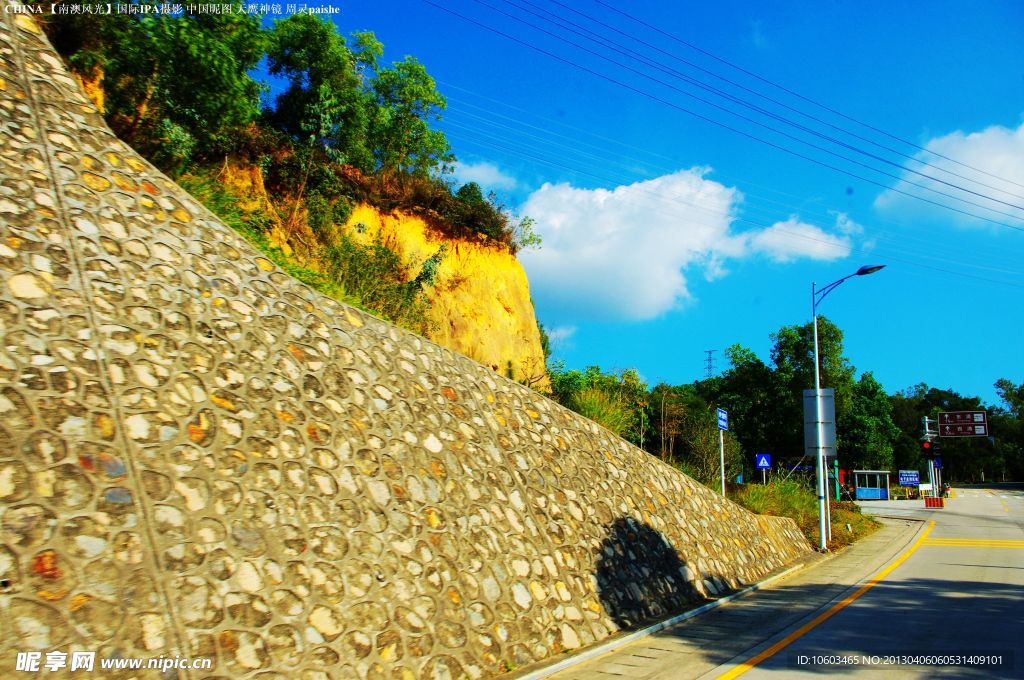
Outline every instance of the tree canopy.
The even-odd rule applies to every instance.
[[[267,175],[266,187],[289,206],[283,219],[289,228],[307,215],[318,236],[332,233],[328,226],[340,213],[334,208],[363,200],[386,210],[402,208],[434,219],[456,236],[488,238],[515,250],[541,244],[528,218],[518,219],[492,194],[457,192],[448,175],[456,159],[445,134],[435,126],[448,104],[425,66],[412,56],[383,65],[384,46],[371,31],[355,32],[345,37],[332,22],[310,13],[289,15],[264,29],[257,15],[192,13],[186,10],[177,14],[52,15],[47,18],[46,31],[73,68],[102,84],[107,121],[118,135],[171,176],[177,177],[234,156],[260,165]],[[271,89],[253,76],[264,56],[268,74],[285,82],[277,96],[261,105],[261,95]]]
[[[179,15],[124,14],[98,17],[90,15],[53,15],[48,26],[56,46],[69,56],[73,66],[89,76],[101,75],[107,120],[115,132],[173,175],[196,157],[215,155],[231,149],[236,131],[257,118],[262,85],[249,75],[264,54],[264,36],[258,16],[185,12]]]
[[[814,387],[813,327],[810,323],[784,327],[770,335],[773,341],[767,363],[746,347],[736,344],[724,351],[730,366],[719,376],[682,385],[660,383],[648,390],[635,370],[607,374],[594,365],[584,371],[568,370],[557,362],[550,368],[554,399],[604,424],[610,411],[621,426],[610,428],[658,457],[716,488],[719,480],[718,438],[715,417],[716,406],[729,411],[729,430],[725,435],[727,478],[731,480],[740,472],[753,473],[753,455],[762,452],[772,453],[774,462],[797,462],[804,456],[803,417],[803,391]],[[822,368],[821,385],[836,390],[837,448],[839,462],[845,469],[926,469],[920,448],[924,416],[934,421],[940,411],[986,410],[980,399],[923,384],[889,395],[870,370],[859,373],[844,352],[841,331],[829,320],[819,316],[819,346]],[[940,439],[946,479],[968,481],[1024,478],[1024,385],[1003,378],[994,383],[1004,406],[987,408],[993,438]]]

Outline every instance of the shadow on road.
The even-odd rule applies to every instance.
[[[966,581],[922,578],[882,582],[764,664],[765,669],[814,672],[829,676],[867,670],[859,666],[837,664],[813,666],[800,663],[799,656],[900,656],[1001,655],[1001,665],[907,666],[903,669],[919,671],[922,678],[941,670],[944,675],[960,678],[1024,678],[1024,654],[1020,641],[1024,639],[1024,618],[1019,614],[1024,604],[1024,586],[1014,574],[1015,583]],[[805,622],[817,614],[817,608],[841,598],[846,589],[840,586],[814,585],[776,588],[754,594],[651,637],[651,643],[670,637],[691,641],[705,661],[719,666],[790,627]],[[871,668],[876,672],[888,670],[884,664]]]
[[[913,560],[929,559],[936,569],[976,569],[954,577],[938,571],[939,578],[917,577],[906,570],[901,578],[882,581],[819,626],[763,664],[766,669],[834,675],[866,670],[856,665],[807,666],[797,656],[853,654],[859,657],[978,655],[1001,655],[1001,665],[905,666],[900,668],[925,677],[935,673],[961,678],[1005,677],[1024,678],[1024,587],[1015,550],[1000,552],[992,564],[969,564],[980,560],[964,555],[963,564],[954,564],[948,557],[922,549]],[[847,585],[828,583],[827,571],[822,573],[821,583],[776,586],[749,595],[645,639],[643,646],[646,650],[630,661],[627,647],[615,656],[625,655],[624,665],[649,663],[645,654],[667,653],[679,678],[689,677],[687,665],[704,668],[724,664],[791,627],[804,624],[851,592]],[[615,520],[602,544],[596,574],[599,595],[606,612],[625,631],[692,608],[706,599],[688,582],[692,575],[680,553],[658,530],[630,516]],[[658,642],[670,638],[687,641],[690,651],[677,656],[678,646],[658,652]],[[877,675],[894,669],[881,665],[871,668]]]

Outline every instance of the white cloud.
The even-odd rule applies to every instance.
[[[494,164],[487,162],[472,163],[456,162],[453,173],[458,183],[463,184],[470,182],[475,182],[485,189],[495,189],[512,190],[518,186],[517,180],[503,171]]]
[[[762,253],[777,262],[790,262],[800,257],[805,257],[821,260],[834,260],[849,256],[851,249],[851,239],[847,236],[838,237],[827,233],[818,227],[801,222],[795,215],[783,222],[777,222],[767,229],[750,235],[750,246],[752,251]],[[838,214],[836,227],[842,234],[857,233],[859,226],[844,214]]]
[[[682,268],[707,259],[712,252],[729,244],[730,213],[738,196],[736,190],[703,178],[703,170],[695,169],[611,189],[579,189],[566,184],[546,184],[529,196],[520,212],[535,218],[544,243],[541,250],[523,252],[520,256],[534,286],[549,301],[580,316],[638,320],[652,318],[690,298]]]
[[[529,196],[519,212],[534,218],[544,241],[541,250],[519,253],[539,301],[558,309],[565,319],[642,320],[654,318],[693,299],[685,275],[695,271],[710,280],[726,276],[726,261],[760,253],[783,263],[801,257],[832,260],[850,253],[850,236],[860,228],[845,215],[837,215],[837,228],[843,236],[831,235],[794,217],[763,231],[736,233],[730,229],[742,195],[740,191],[706,178],[707,168],[695,168],[612,189],[580,189],[567,184],[545,184]]]
[[[850,218],[846,213],[838,212],[831,213],[836,219],[836,228],[840,233],[848,235],[858,235],[864,232],[863,227]]]
[[[922,173],[1013,204],[1022,205],[1022,200],[1011,195],[1024,196],[1024,123],[1014,129],[999,126],[992,126],[979,132],[966,133],[958,131],[928,141],[924,146],[930,151],[955,160],[963,165],[939,158],[931,153],[920,152],[914,158],[930,163],[934,168],[912,163],[907,166]],[[936,181],[905,171],[903,177],[908,180],[951,195],[957,196],[1000,212],[1021,216],[1016,219],[916,188],[902,183],[895,188],[968,212],[1012,224],[1024,224],[1024,211],[978,196],[960,191]],[[875,199],[875,207],[884,214],[907,217],[924,217],[973,226],[990,225],[992,223],[919,201],[888,188]],[[941,170],[946,170],[966,178],[957,177]],[[970,179],[990,186],[981,186]]]
[[[575,326],[558,326],[547,331],[548,336],[552,349],[562,348],[566,348],[570,346],[571,339],[577,330]]]

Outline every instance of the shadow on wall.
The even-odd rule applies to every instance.
[[[643,623],[677,612],[695,601],[703,599],[688,580],[688,569],[669,542],[660,532],[643,522],[632,517],[618,518],[608,529],[608,534],[602,543],[596,570],[598,593],[605,610],[620,629],[636,628]]]

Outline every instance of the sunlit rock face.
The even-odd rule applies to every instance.
[[[0,622],[0,676],[13,675],[18,651],[97,651],[102,658],[202,657],[212,659],[212,670],[177,670],[181,678],[432,678],[492,676],[607,637],[617,629],[666,614],[690,601],[752,581],[804,554],[809,548],[792,521],[753,516],[595,425],[473,361],[324,297],[289,278],[114,137],[27,16],[0,14]]]
[[[526,272],[515,256],[503,245],[478,239],[456,239],[434,229],[422,218],[400,212],[384,213],[366,204],[359,204],[353,211],[345,226],[348,234],[363,243],[382,242],[395,251],[403,262],[422,263],[444,247],[444,256],[439,265],[435,282],[425,291],[431,303],[428,315],[431,325],[427,337],[440,345],[465,355],[505,376],[541,389],[550,387],[545,368],[545,359]]]

